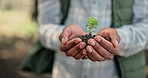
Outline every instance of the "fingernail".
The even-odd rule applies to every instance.
[[[64,38],[62,38],[61,41],[64,42]]]
[[[93,46],[95,46],[95,41],[93,39],[91,42],[92,47]]]
[[[96,37],[97,42],[100,42],[101,41],[100,38]]]
[[[86,59],[88,59],[88,56],[85,56]]]
[[[86,51],[85,52],[83,48],[83,55],[86,55],[87,54]]]
[[[84,45],[82,44],[80,44],[79,48],[82,49],[84,48]]]
[[[76,39],[75,44],[78,44],[80,42],[77,40]]]
[[[81,58],[84,60],[87,60],[88,58],[89,57],[85,56]]]
[[[92,50],[89,46],[88,51],[90,53],[92,53]]]
[[[115,43],[118,45],[118,41],[116,39]]]
[[[115,47],[118,47],[118,42],[119,41],[115,40]]]

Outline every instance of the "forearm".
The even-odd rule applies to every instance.
[[[59,35],[61,32],[63,28],[62,24],[61,26],[60,24],[61,16],[60,5],[59,0],[39,0],[38,11],[39,12],[38,19],[39,28],[40,38],[42,45],[46,47],[47,48],[55,50],[59,50],[59,46],[60,42],[59,39]]]
[[[144,23],[138,23],[136,24],[130,25],[126,25],[121,28],[118,28],[117,30],[119,35],[121,39],[120,45],[121,51],[120,55],[125,56],[129,56],[135,54],[140,51],[148,48],[148,33],[147,28],[148,30],[148,24]]]
[[[59,50],[60,46],[60,42],[61,43],[59,39],[59,35],[60,35],[64,26],[53,24],[46,24],[48,25],[40,26],[39,30],[40,36],[40,38],[41,42],[44,47],[55,50]]]
[[[135,54],[140,51],[148,48],[148,8],[147,10],[148,4],[148,0],[136,0],[134,1],[133,10],[133,23],[130,25],[125,25],[120,28],[117,28],[117,30],[119,34],[120,38],[121,36],[121,41],[120,45],[121,51],[120,55],[125,56],[129,56]]]

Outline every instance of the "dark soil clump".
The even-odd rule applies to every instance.
[[[88,40],[92,38],[92,40],[95,36],[96,35],[92,35],[90,32],[88,35],[86,34],[79,37],[82,41],[83,43],[84,41],[87,45],[88,43],[87,44]]]
[[[89,39],[93,38],[92,39],[96,36],[94,34],[93,36],[90,32],[89,34],[86,34],[78,37],[83,41],[81,42],[85,42],[88,46],[88,43],[87,43]],[[111,39],[105,36],[103,38],[110,42],[111,40]]]

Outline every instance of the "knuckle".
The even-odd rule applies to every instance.
[[[62,51],[66,51],[68,49],[66,47],[62,47],[61,45],[60,50]]]
[[[95,60],[91,59],[92,62],[96,62],[98,60]]]
[[[67,51],[66,56],[72,56],[72,55],[69,51],[68,53]]]
[[[109,47],[109,50],[110,52],[114,50],[113,47]]]
[[[99,47],[100,49],[100,46],[98,42],[94,41],[95,42],[95,46],[94,47],[98,49]]]
[[[101,56],[106,57],[104,58],[108,58],[109,54],[107,51],[103,51],[105,52],[100,52]]]
[[[95,44],[97,45],[93,47],[95,48],[97,52],[100,52],[101,48],[99,44]]]
[[[101,59],[97,59],[98,63],[99,62],[103,61]]]
[[[82,52],[78,55],[83,56],[84,56],[84,54]]]
[[[119,55],[120,51],[121,50],[115,50],[113,53],[113,54],[118,55]]]
[[[73,57],[77,60],[79,60],[81,58],[75,57]]]
[[[111,60],[112,60],[114,56],[110,56],[106,59]]]
[[[113,47],[108,45],[107,47],[106,45],[107,50],[110,52],[114,51],[114,48]]]
[[[65,50],[61,47],[60,46],[60,50],[64,52]]]
[[[97,59],[98,62],[105,61],[105,58],[101,57]]]
[[[121,53],[119,52],[115,52],[115,55],[119,55]]]

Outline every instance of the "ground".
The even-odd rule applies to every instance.
[[[0,11],[0,78],[50,78],[50,74],[49,73],[42,75],[38,75],[33,73],[21,71],[20,69],[20,65],[24,59],[25,57],[28,53],[29,49],[31,49],[32,44],[38,39],[37,32],[37,25],[33,20],[32,22],[31,17],[27,12],[19,11],[14,11],[6,10],[4,11]]]

